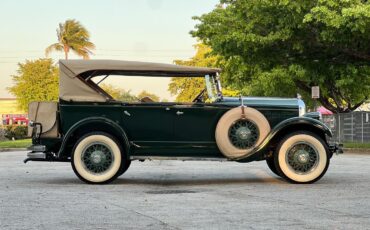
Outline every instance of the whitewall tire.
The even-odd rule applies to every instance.
[[[279,174],[288,180],[295,183],[312,183],[320,179],[327,171],[329,164],[328,149],[324,141],[318,136],[309,132],[298,132],[289,135],[282,140],[276,150],[274,157],[275,166]]]
[[[280,177],[279,173],[276,168],[275,164],[274,159],[272,156],[271,158],[267,158],[266,161],[267,165],[272,172],[276,175]]]
[[[112,180],[116,179],[120,171],[122,163],[122,157],[120,145],[118,143],[113,137],[105,133],[97,132],[95,133],[88,134],[79,139],[74,148],[72,155],[72,167],[77,176],[84,182],[99,184],[111,182]]]
[[[216,142],[218,147],[223,154],[225,156],[230,159],[237,159],[244,156],[248,154],[257,146],[264,140],[269,133],[271,129],[269,123],[263,114],[255,109],[248,107],[244,107],[244,112],[245,116],[242,117],[242,107],[238,107],[228,111],[222,116],[217,125],[215,135]]]

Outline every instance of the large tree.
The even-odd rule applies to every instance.
[[[58,69],[53,63],[52,59],[39,59],[32,61],[27,61],[24,63],[19,63],[18,66],[17,75],[13,75],[12,77],[14,85],[8,89],[10,93],[16,96],[18,104],[20,109],[24,111],[28,111],[28,104],[33,101],[58,101],[58,86],[59,78]]]
[[[154,101],[155,102],[160,102],[160,97],[153,93],[151,93],[145,90],[141,91],[137,96],[137,97],[139,100],[143,98],[148,97]]]
[[[211,46],[215,54],[220,55],[226,60],[226,79],[229,84],[239,88],[246,92],[261,95],[292,96],[298,91],[308,97],[312,86],[320,85],[321,91],[320,103],[333,112],[346,112],[353,111],[363,103],[370,95],[370,2],[365,0],[228,0],[222,0],[218,6],[211,12],[195,18],[199,23],[191,34],[199,38],[207,45]]]
[[[172,95],[176,95],[176,102],[191,102],[205,87],[205,83],[203,78],[199,78],[173,77],[169,85],[169,90]],[[178,65],[190,66],[205,67],[215,67],[218,61],[218,57],[210,55],[211,49],[207,46],[201,43],[194,46],[196,50],[195,56],[188,60],[175,60],[174,63]]]
[[[205,87],[205,81],[203,75],[198,78],[190,77],[175,77],[171,79],[169,86],[169,90],[172,95],[176,95],[176,102],[191,102]],[[216,55],[212,55],[212,49],[203,43],[198,43],[200,44],[195,45],[196,52],[195,56],[187,60],[175,60],[174,63],[178,65],[188,66],[205,67],[220,67],[223,65],[223,61],[221,57]],[[240,92],[226,88],[224,88],[222,93],[226,96],[234,96],[239,94]]]
[[[52,51],[63,51],[65,55],[65,59],[68,59],[69,52],[72,51],[79,56],[83,57],[85,59],[89,59],[90,55],[93,54],[92,51],[96,46],[90,41],[90,35],[87,29],[79,22],[73,19],[71,19],[59,24],[59,28],[57,30],[57,34],[58,42],[53,44],[46,48],[45,52],[47,57]]]
[[[102,83],[101,88],[116,100],[126,102],[138,102],[138,97],[132,94],[130,90],[126,90],[118,87],[116,87],[110,84],[103,84]]]

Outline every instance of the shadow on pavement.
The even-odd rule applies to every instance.
[[[181,186],[208,185],[219,185],[242,184],[264,184],[262,183],[270,184],[285,183],[285,181],[280,178],[275,178],[271,177],[272,178],[215,178],[201,178],[183,179],[179,178],[173,179],[138,179],[120,178],[113,182],[113,184],[125,184],[140,185],[144,185],[149,184],[147,185],[169,186],[176,186],[183,185]]]
[[[146,177],[140,178],[126,178],[122,177],[117,179],[108,185],[145,185],[168,186],[189,186],[226,185],[239,184],[237,185],[246,184],[283,184],[288,183],[281,178],[275,177],[258,177],[238,178],[212,177],[190,178],[188,176],[182,178],[177,175],[176,174],[176,178],[169,178],[167,175],[164,179],[164,176],[148,178]],[[34,181],[41,184],[64,185],[80,185],[85,183],[81,181],[77,178],[58,178],[38,179]]]

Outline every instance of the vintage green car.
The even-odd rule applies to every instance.
[[[305,113],[305,103],[299,98],[235,97],[223,97],[219,75],[221,69],[188,67],[168,64],[105,60],[64,60],[59,62],[60,70],[60,91],[59,102],[34,102],[29,105],[29,116],[30,122],[29,133],[33,141],[28,157],[25,161],[40,161],[71,162],[74,172],[83,182],[99,184],[111,182],[126,171],[133,160],[143,161],[147,159],[162,160],[227,160],[241,163],[265,160],[272,171],[277,175],[291,182],[298,183],[311,183],[320,179],[328,169],[330,159],[335,152],[342,152],[339,144],[329,144],[326,138],[332,136],[331,130],[321,122],[317,113]],[[206,84],[205,89],[194,96],[194,100],[188,103],[166,102],[154,102],[149,98],[143,98],[134,103],[115,100],[100,87],[99,83],[91,79],[104,76],[102,80],[111,75],[124,76],[166,77],[203,77]]]

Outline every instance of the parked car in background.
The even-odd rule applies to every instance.
[[[297,98],[247,97],[223,97],[220,79],[221,69],[189,67],[165,64],[104,60],[64,60],[59,62],[60,68],[60,98],[58,103],[50,102],[34,102],[30,104],[29,111],[30,125],[29,132],[33,140],[32,150],[25,161],[54,161],[71,162],[73,170],[82,181],[99,184],[111,182],[126,171],[134,160],[158,159],[163,160],[226,160],[242,163],[265,160],[273,172],[291,182],[298,183],[311,183],[320,179],[326,172],[333,153],[342,151],[337,144],[329,144],[326,139],[332,135],[329,128],[321,122],[317,113],[306,113],[304,101]],[[125,76],[168,77],[203,77],[207,87],[194,97],[193,101],[188,103],[170,102],[155,102],[146,97],[132,103],[115,100],[98,85],[101,81],[94,83],[93,78],[104,76],[102,80],[112,75]]]
[[[2,117],[2,125],[28,125],[28,119],[27,114],[3,114]]]

